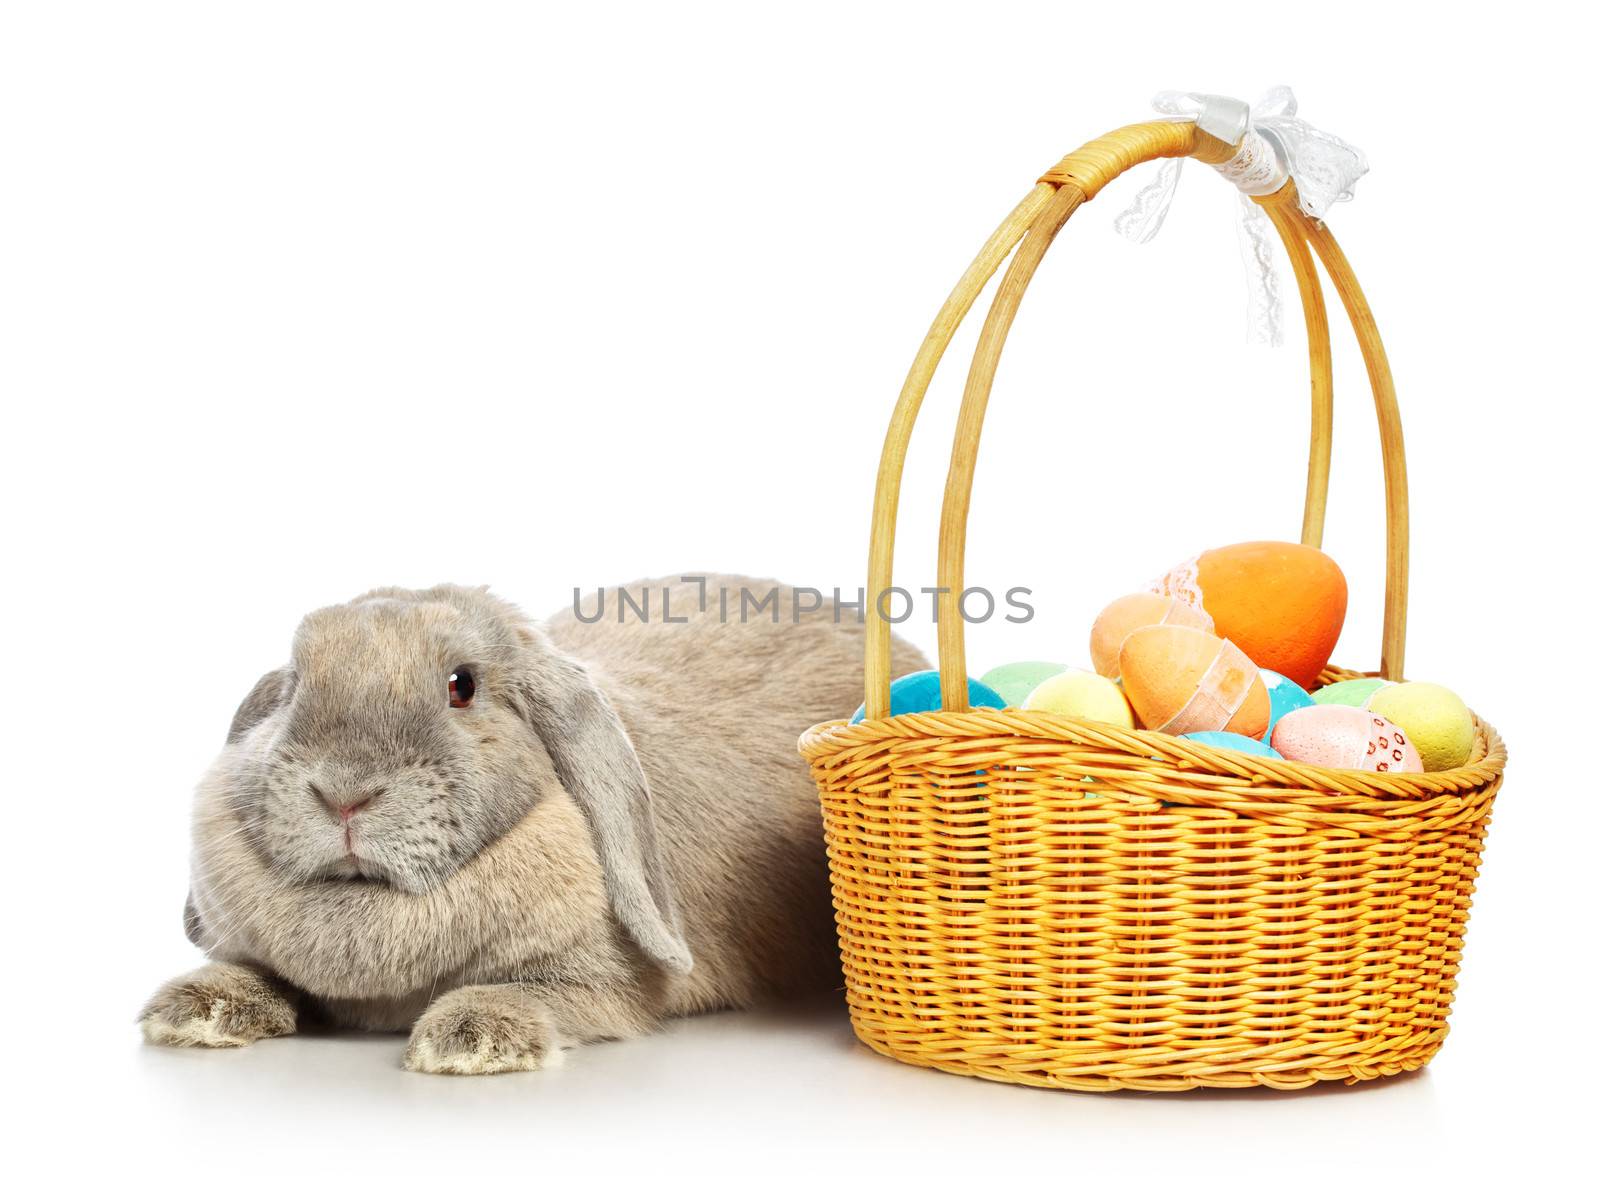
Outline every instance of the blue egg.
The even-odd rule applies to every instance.
[[[1261,678],[1268,691],[1270,706],[1269,724],[1265,737],[1269,740],[1276,723],[1288,713],[1316,703],[1308,692],[1293,681],[1276,672],[1264,669],[1260,672]]]
[[[1182,735],[1183,738],[1216,748],[1226,749],[1276,759],[1282,759],[1282,755],[1266,743],[1239,734],[1223,731],[1202,731]]]
[[[890,687],[891,717],[913,713],[937,711],[942,707],[939,671],[925,670],[906,675],[893,681]],[[970,707],[1001,709],[1006,708],[1006,702],[994,689],[977,680],[968,678],[968,702]],[[857,709],[851,720],[851,725],[865,720],[865,705]]]

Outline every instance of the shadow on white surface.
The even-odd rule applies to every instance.
[[[1251,1089],[1162,1094],[1057,1092],[956,1077],[888,1061],[854,1040],[838,996],[814,1004],[677,1021],[651,1038],[576,1048],[552,1071],[485,1078],[427,1077],[401,1070],[403,1038],[319,1033],[224,1052],[140,1047],[130,1035],[123,1065],[139,1103],[118,1122],[145,1154],[190,1164],[239,1162],[238,1133],[247,1129],[252,1177],[263,1186],[280,1172],[360,1169],[363,1178],[419,1185],[455,1176],[462,1164],[533,1155],[550,1170],[631,1174],[666,1167],[795,1187],[843,1172],[861,1180],[879,1172],[905,1181],[922,1176],[949,1183],[1028,1171],[1081,1184],[1095,1178],[1127,1190],[1165,1170],[1190,1173],[1190,1194],[1205,1194],[1195,1169],[1218,1170],[1217,1155],[1240,1157],[1231,1171],[1307,1170],[1307,1155],[1370,1138],[1432,1140],[1440,1114],[1428,1071],[1351,1087],[1332,1083],[1294,1092]],[[260,1154],[265,1147],[288,1147],[285,1159]]]

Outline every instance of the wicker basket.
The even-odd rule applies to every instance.
[[[849,1008],[859,1038],[900,1061],[1023,1084],[1083,1090],[1181,1090],[1199,1086],[1299,1088],[1323,1079],[1364,1080],[1426,1064],[1443,1041],[1486,824],[1506,761],[1501,739],[1481,720],[1471,763],[1452,771],[1401,775],[1321,768],[1203,747],[1171,736],[1018,711],[969,711],[960,615],[966,517],[982,419],[1003,344],[1026,287],[1052,239],[1078,207],[1130,166],[1163,156],[1217,161],[1231,151],[1191,123],[1146,122],[1093,141],[1050,170],[987,242],[940,311],[912,366],[891,422],[879,470],[871,536],[865,722],[820,724],[801,738],[822,802]],[[939,539],[939,651],[944,711],[889,718],[889,628],[870,601],[890,587],[897,502],[905,450],[925,390],[954,332],[985,284],[1014,248],[975,349],[955,438]],[[1387,583],[1381,675],[1401,677],[1407,579],[1407,503],[1401,428],[1388,364],[1365,298],[1331,233],[1299,211],[1291,184],[1261,202],[1287,247],[1307,320],[1311,360],[1312,438],[1302,541],[1320,545],[1330,457],[1332,398],[1327,314],[1311,253],[1321,259],[1359,338],[1377,405],[1387,493]],[[1354,674],[1329,667],[1326,681]]]

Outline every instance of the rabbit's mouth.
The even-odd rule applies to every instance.
[[[350,851],[329,863],[321,873],[321,878],[346,882],[365,882],[393,886],[393,880],[383,864]]]

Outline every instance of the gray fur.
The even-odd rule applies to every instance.
[[[183,913],[183,923],[185,935],[192,944],[203,949],[208,941],[191,894],[186,897]]]
[[[280,668],[266,673],[258,681],[236,711],[231,723],[227,738],[228,744],[237,741],[278,708],[287,697],[292,682],[289,670]]]
[[[652,621],[642,621],[608,589],[601,621],[581,623],[567,610],[538,627],[483,589],[381,590],[308,617],[295,637],[291,664],[257,684],[236,718],[229,742],[198,788],[188,929],[230,974],[201,973],[169,983],[142,1015],[150,1040],[205,1045],[217,1021],[196,1017],[196,990],[218,1011],[259,1011],[262,993],[359,1029],[413,1030],[408,1067],[476,1074],[546,1065],[565,1045],[640,1033],[667,1018],[820,987],[836,980],[837,961],[815,793],[794,741],[810,723],[850,713],[861,694],[861,626],[821,612],[796,619],[785,588],[777,621],[725,622],[698,610],[699,586],[659,579],[629,586],[652,588]],[[474,667],[479,692],[468,710],[447,706],[444,678],[459,663]],[[896,642],[896,674],[925,665],[913,649]],[[764,593],[775,584],[733,577],[707,584]],[[674,621],[660,621],[659,596],[670,585]],[[225,1045],[249,1039],[233,1021]]]
[[[539,735],[562,785],[583,811],[593,836],[611,907],[625,929],[652,958],[675,971],[691,970],[693,957],[683,940],[673,897],[656,843],[653,804],[643,770],[619,717],[579,663],[552,651],[543,669],[518,691],[526,718]]]

